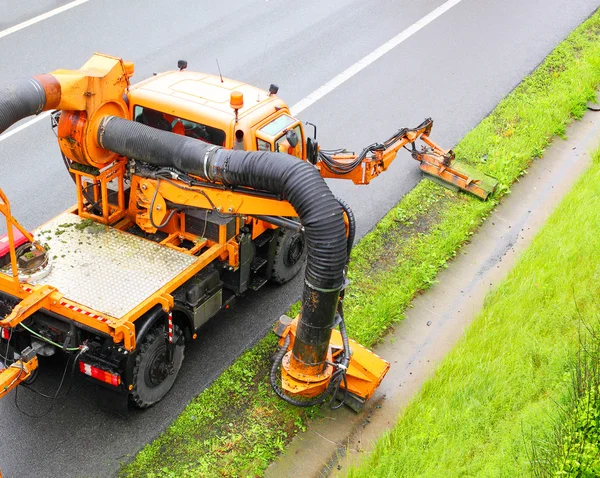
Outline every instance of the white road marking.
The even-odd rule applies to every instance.
[[[437,18],[462,1],[463,0],[448,0],[415,23],[388,41],[322,86],[292,106],[290,110],[293,115],[297,115],[335,89],[413,35]],[[0,33],[0,38],[14,32],[81,4],[85,3],[91,0],[77,0],[8,29]],[[3,134],[0,138],[0,143],[17,133],[47,117],[50,112],[46,112],[31,120]]]
[[[448,0],[415,23],[410,26],[394,37],[341,73],[298,102],[290,108],[292,115],[297,115],[332,91],[403,42],[456,5],[463,0]]]
[[[11,34],[47,19],[85,3],[91,0],[76,0],[62,6],[49,11],[45,13],[39,15],[33,18],[11,27],[0,32],[0,39]]]
[[[6,132],[0,136],[0,142],[4,141],[14,135],[30,126],[46,118],[51,114],[47,111],[30,120],[25,123]]]

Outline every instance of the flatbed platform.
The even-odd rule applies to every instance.
[[[129,312],[196,262],[198,258],[128,233],[87,220],[71,213],[63,213],[34,231],[35,238],[41,243],[49,246],[48,253],[52,264],[50,273],[46,277],[30,282],[36,285],[49,285],[59,290],[67,299],[120,320]]]

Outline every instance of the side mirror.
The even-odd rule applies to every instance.
[[[296,147],[299,141],[299,139],[296,133],[293,129],[286,131],[286,139],[292,148]]]
[[[319,156],[319,149],[318,142],[309,136],[307,139],[307,161],[315,166],[317,164]]]

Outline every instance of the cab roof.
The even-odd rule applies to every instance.
[[[274,96],[269,96],[268,91],[234,80],[204,73],[185,71],[171,71],[150,78],[131,87],[130,94],[134,97],[146,99],[150,98],[158,103],[164,104],[176,109],[181,105],[185,111],[192,105],[201,105],[210,109],[224,120],[228,118],[233,119],[235,114],[230,105],[230,96],[233,91],[242,92],[244,99],[244,106],[237,112],[240,118],[258,107],[268,106],[272,107],[288,107],[282,100]],[[175,100],[180,98],[180,102]]]

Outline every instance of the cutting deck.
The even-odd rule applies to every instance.
[[[194,263],[197,258],[131,234],[82,219],[77,214],[63,213],[39,228],[35,232],[36,239],[41,243],[49,245],[49,256],[52,262],[51,272],[45,277],[32,283],[43,285],[50,285],[58,289],[68,299],[118,319],[122,317]]]

